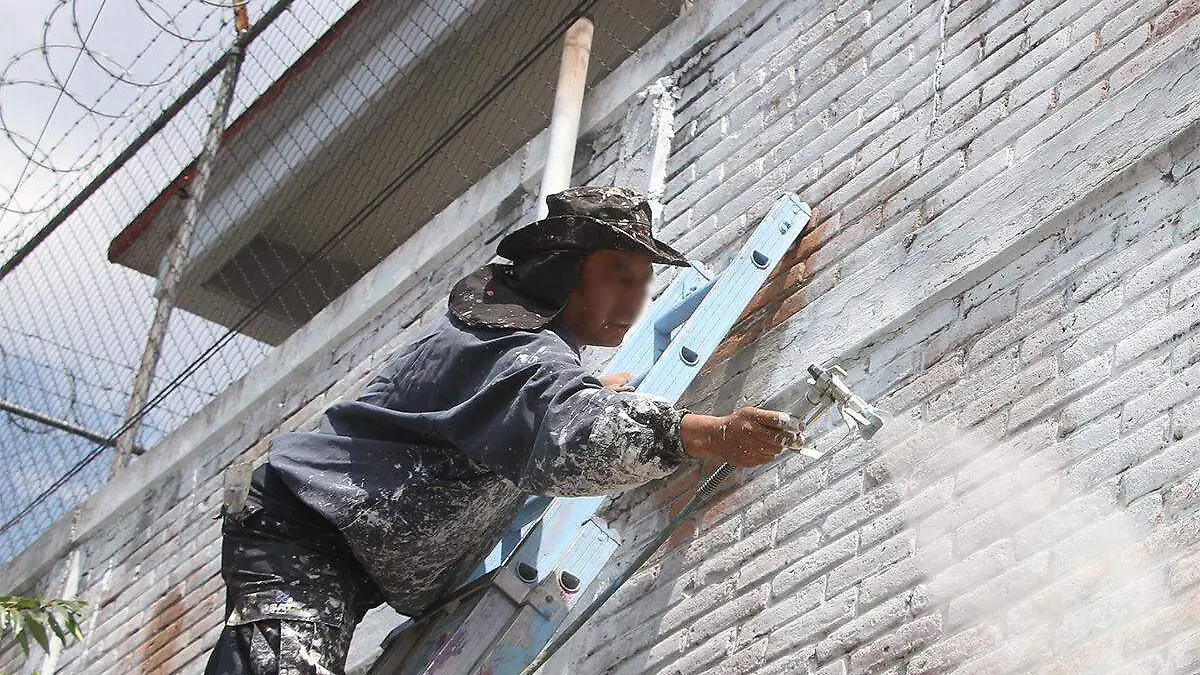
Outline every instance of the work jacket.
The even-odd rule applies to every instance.
[[[682,413],[664,399],[607,389],[581,366],[578,349],[558,321],[538,331],[469,327],[448,314],[389,357],[357,399],[330,405],[317,432],[284,434],[271,441],[268,462],[296,497],[335,527],[389,604],[408,616],[419,613],[457,582],[500,537],[528,495],[585,496],[613,493],[671,474],[685,458],[678,429]]]

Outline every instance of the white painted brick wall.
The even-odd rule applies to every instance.
[[[909,493],[851,448],[840,451],[860,460],[857,470],[813,493],[804,491],[780,507],[770,493],[748,506],[743,493],[751,488],[790,496],[791,485],[742,485],[727,498],[740,505],[715,504],[725,521],[741,523],[741,540],[728,545],[731,552],[769,532],[770,547],[750,546],[741,566],[729,572],[742,596],[763,604],[762,589],[770,588],[761,611],[721,627],[734,629],[725,652],[689,672],[719,671],[735,661],[739,672],[878,672],[903,663],[906,672],[1037,672],[1060,654],[1023,633],[1021,625],[974,624],[979,608],[1006,599],[1028,603],[1053,579],[1056,561],[1077,553],[1060,545],[1083,525],[1113,512],[1078,500],[1059,506],[1055,497],[1064,478],[1083,494],[1104,494],[1149,526],[1145,538],[1171,537],[1174,545],[1158,563],[1172,577],[1173,611],[1155,619],[1163,628],[1132,648],[1134,660],[1159,672],[1196,672],[1195,573],[1180,571],[1194,565],[1200,522],[1195,506],[1200,463],[1194,417],[1198,393],[1193,291],[1168,295],[1194,272],[1184,265],[1151,281],[1140,270],[1159,266],[1194,246],[1196,222],[1190,214],[1200,175],[1200,135],[1192,133],[1175,150],[1146,161],[1121,181],[1075,206],[1050,234],[950,301],[962,314],[950,328],[942,318],[913,317],[927,365],[888,384],[884,405],[926,421],[955,422],[961,432],[983,427],[983,435],[1006,446],[975,456],[946,479],[931,481],[921,492]],[[583,639],[575,654],[582,672],[604,672],[615,664],[635,662],[647,672],[675,672],[661,654],[662,634],[643,608],[623,636],[606,631],[603,650]],[[633,607],[670,601],[653,588],[687,579],[685,563],[674,561],[689,539],[659,557],[650,588],[639,586]],[[867,374],[921,346],[909,330],[864,349]],[[797,486],[834,471],[838,456],[801,469]],[[1068,644],[1092,630],[1071,624],[1096,617],[1067,615],[1059,629]],[[1165,161],[1188,172],[1184,180],[1165,180],[1155,168]],[[685,636],[675,650],[681,660],[703,652]],[[988,310],[992,318],[955,331],[978,309]],[[678,604],[713,603],[699,587]],[[1035,357],[1020,358],[1030,340],[1039,342]],[[1017,471],[1007,467],[1014,451],[1025,457]],[[1103,313],[1092,299],[1107,295]],[[649,661],[643,643],[659,649]],[[1136,205],[1149,201],[1157,206],[1140,212]],[[944,301],[928,309],[944,313]],[[725,576],[707,580],[718,588]]]
[[[1020,625],[979,623],[980,609],[1009,597],[1018,608],[1055,580],[1074,549],[1059,543],[1085,524],[1122,511],[1146,526],[1145,539],[1174,538],[1174,546],[1157,563],[1174,581],[1159,632],[1124,637],[1131,661],[1149,672],[1200,672],[1195,602],[1197,574],[1180,572],[1196,561],[1197,402],[1196,201],[1200,194],[1200,138],[1193,132],[1045,224],[1044,233],[1016,244],[980,282],[919,306],[902,327],[854,354],[858,379],[898,413],[985,438],[984,449],[948,475],[912,487],[897,482],[872,456],[885,452],[878,444],[857,444],[813,465],[799,458],[751,473],[653,561],[558,664],[563,672],[909,672],[1035,672],[1068,652]],[[878,4],[788,4],[754,34],[732,33],[736,46],[710,45],[707,68],[684,78],[667,228],[703,253],[714,239],[725,246],[754,222],[713,216],[715,205],[733,201],[759,215],[772,196],[761,189],[794,188],[817,206],[816,241],[740,324],[752,339],[737,338],[696,398],[723,410],[764,395],[743,371],[770,366],[779,348],[762,334],[804,308],[806,292],[826,290],[922,227],[1025,158],[1111,95],[1126,73],[1147,71],[1170,50],[1195,38],[1194,9],[1125,2],[1030,4],[967,2],[951,7],[940,113],[929,118],[929,97],[876,123],[861,98],[840,112],[829,106],[881,66],[861,56],[890,47],[850,43],[884,21],[910,55],[908,78],[921,68],[941,3]],[[1067,645],[1085,639],[1095,612],[1062,617],[1060,631]],[[777,90],[822,77],[817,65],[833,61],[842,72],[797,96]],[[630,504],[629,536],[665,522]],[[1060,503],[1064,483],[1083,495],[1101,495],[1118,506],[1104,509],[1083,499]],[[707,551],[721,531],[739,536],[708,558],[690,553],[696,545]],[[1173,35],[1154,35],[1165,14],[1188,21]],[[703,616],[689,627],[667,619],[681,614]],[[665,487],[658,508],[681,489]],[[906,99],[902,90],[880,109]]]
[[[691,394],[693,408],[723,411],[777,394],[778,380],[799,377],[798,363],[834,355],[795,353],[804,345],[822,345],[821,325],[871,315],[877,305],[900,308],[856,333],[844,354],[853,384],[900,416],[907,438],[846,444],[817,463],[797,456],[738,475],[731,488],[672,539],[547,670],[573,673],[890,674],[1036,672],[1077,651],[1105,629],[1088,603],[1106,589],[1077,559],[1080,541],[1122,517],[1138,523],[1130,555],[1146,554],[1162,587],[1163,607],[1090,651],[1130,666],[1119,672],[1200,673],[1200,508],[1200,133],[1188,130],[1145,157],[1124,155],[1095,186],[1059,186],[1059,207],[1019,212],[1024,227],[1000,229],[1010,216],[993,192],[1022,176],[1009,200],[1058,186],[1062,176],[1047,171],[1078,138],[1104,138],[1103,110],[1125,91],[1157,114],[1198,116],[1196,100],[1162,100],[1147,83],[1197,56],[1200,4],[1192,0],[983,1],[881,0],[798,2],[749,2],[672,69],[645,77],[674,76],[679,87],[661,233],[692,256],[717,263],[750,230],[783,190],[796,190],[815,207],[812,228],[761,293]],[[450,283],[490,257],[494,236],[523,220],[533,201],[519,189],[483,233],[428,265],[423,278],[353,336],[324,350],[303,387],[280,390],[256,414],[209,440],[210,454],[184,465],[131,512],[84,542],[83,596],[91,603],[84,642],[63,654],[57,673],[199,673],[219,626],[224,591],[218,575],[219,470],[236,457],[261,452],[271,432],[311,426],[325,405],[352,393],[409,329],[440,309]],[[622,160],[645,151],[630,101],[581,146],[575,182],[607,183],[622,175]],[[704,473],[693,466],[669,481],[634,490],[612,507],[628,543],[617,555],[624,560]],[[922,267],[914,257],[932,249],[927,240],[996,224],[991,255]],[[829,309],[853,280],[890,266],[898,273]],[[50,593],[62,579],[61,563],[29,586]],[[953,269],[949,285],[896,284]],[[19,670],[19,653],[10,649],[0,659],[0,669]],[[838,440],[826,423],[816,441],[827,446]],[[1093,672],[1077,662],[1055,672]],[[1115,594],[1110,614],[1120,614],[1123,594]],[[1092,162],[1084,143],[1074,163]],[[979,246],[963,236],[964,258]]]

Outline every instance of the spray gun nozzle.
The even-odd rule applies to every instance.
[[[860,408],[852,408],[848,406],[840,406],[841,413],[848,426],[855,430],[863,439],[870,439],[883,427],[887,416],[879,409],[864,402]]]
[[[836,406],[850,432],[864,439],[872,438],[883,426],[889,417],[885,412],[868,403],[849,388],[845,382],[846,373],[841,367],[834,365],[827,368],[812,363],[807,370],[810,376],[808,389],[803,398],[796,407],[797,413],[791,417],[802,430],[831,407]],[[818,458],[821,453],[811,450],[803,453]]]

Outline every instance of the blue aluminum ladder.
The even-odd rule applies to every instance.
[[[368,675],[514,675],[529,665],[598,575],[620,542],[618,538],[596,514],[606,497],[576,498],[531,497],[504,537],[467,581],[427,617],[402,624],[383,641],[383,655],[371,668]],[[811,211],[795,193],[781,197],[738,253],[718,275],[713,276],[695,264],[685,269],[633,328],[606,368],[606,373],[632,372],[637,391],[677,402],[783,256],[806,227]]]

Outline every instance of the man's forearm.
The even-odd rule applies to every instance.
[[[717,453],[719,447],[719,429],[722,417],[690,413],[686,413],[680,421],[680,433],[684,451],[692,457],[704,459],[722,459]]]
[[[694,457],[724,461],[740,467],[756,466],[771,460],[786,446],[796,441],[795,434],[785,428],[785,414],[751,407],[744,407],[728,415],[719,417],[689,413],[682,417],[680,423],[680,434],[684,451]]]

